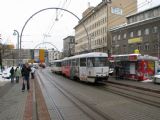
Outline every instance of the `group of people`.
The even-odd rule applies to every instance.
[[[34,79],[35,68],[34,67],[30,67],[28,63],[25,63],[22,67],[22,69],[21,69],[18,67],[16,67],[15,71],[13,66],[10,71],[11,77],[11,83],[15,82],[14,81],[14,78],[16,78],[16,83],[19,83],[19,79],[21,75],[23,77],[22,86],[22,91],[23,93],[25,89],[25,85],[27,85],[27,89],[29,92],[30,88],[30,82],[29,84],[30,72],[31,74],[31,78]]]

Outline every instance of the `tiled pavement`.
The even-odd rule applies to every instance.
[[[4,86],[3,91],[5,92],[1,93],[0,91],[0,120],[37,120],[50,120],[50,117],[42,94],[40,88],[38,83],[37,85],[36,79],[31,79],[30,82],[31,88],[29,92],[27,90],[24,92],[21,91],[22,84],[22,80],[20,80],[20,83],[14,83],[12,84],[9,82]],[[2,90],[1,88],[0,90]]]
[[[6,89],[7,92],[2,96],[1,95],[0,102],[0,120],[23,120],[24,112],[25,108],[25,104],[27,99],[28,92],[26,91],[22,93],[21,90],[21,83],[15,83],[11,84],[10,82],[6,84],[9,84],[9,87],[7,88]]]

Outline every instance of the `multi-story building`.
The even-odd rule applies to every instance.
[[[67,37],[63,39],[63,57],[68,57],[74,55],[75,51],[75,37],[73,36],[67,36]]]
[[[108,29],[118,25],[126,23],[126,19],[125,16],[137,12],[137,0],[114,0],[110,1],[108,0],[108,3],[104,2],[107,0],[103,0],[100,4],[95,7],[88,6],[90,7],[82,13],[82,18],[79,22],[78,25],[75,26],[75,41],[76,45],[75,46],[75,50],[76,54],[84,52],[95,51],[107,52],[107,50],[110,50],[111,40],[111,36],[109,32],[108,34]]]
[[[2,65],[13,66],[14,65],[15,66],[19,64],[19,63],[21,59],[21,63],[23,63],[28,62],[31,58],[31,54],[30,49],[21,49],[21,51],[18,50],[20,49],[4,49],[6,50],[2,51]],[[19,54],[19,51],[21,53]],[[18,56],[20,55],[21,55],[22,56]]]
[[[62,57],[62,53],[58,51],[52,50],[48,50],[48,59],[49,63],[53,62],[55,60],[61,59]]]
[[[148,54],[152,56],[160,56],[160,5],[157,6],[146,10],[127,16],[127,24],[113,28],[110,30],[112,35],[112,46],[113,54],[118,54],[133,53],[135,49],[137,49],[139,50],[141,54]]]

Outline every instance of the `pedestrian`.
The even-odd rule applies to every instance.
[[[31,78],[34,79],[35,69],[33,65],[31,68]]]
[[[25,90],[25,84],[27,84],[27,89],[29,92],[30,88],[30,84],[29,80],[31,69],[28,63],[25,63],[22,68],[21,72],[23,77],[22,90],[23,93]]]
[[[19,79],[21,75],[21,71],[19,67],[18,66],[15,70],[16,83],[19,83]]]
[[[10,73],[11,83],[14,83],[14,71],[15,73],[14,68],[13,66],[10,71]]]
[[[119,70],[120,68],[117,64],[115,67],[115,71],[116,79],[120,78],[119,77]]]

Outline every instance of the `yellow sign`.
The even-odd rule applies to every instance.
[[[138,38],[133,38],[128,40],[128,44],[137,43],[142,42],[142,38],[140,37]]]
[[[134,52],[136,54],[140,54],[139,50],[137,49],[135,49]]]

